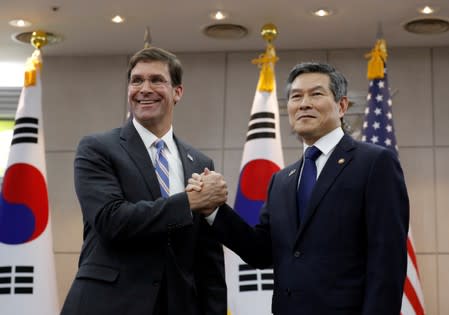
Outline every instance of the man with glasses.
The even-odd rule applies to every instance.
[[[226,184],[221,176],[212,171],[212,175],[219,184],[202,188],[204,193],[185,192],[186,181],[194,173],[200,173],[206,168],[213,171],[213,163],[211,159],[174,136],[172,124],[174,107],[181,99],[183,92],[181,64],[175,55],[155,47],[142,49],[130,59],[128,71],[128,101],[132,117],[124,126],[107,132],[88,136],[82,139],[78,147],[75,160],[75,187],[83,215],[84,229],[84,242],[79,261],[79,268],[62,310],[63,315],[151,314],[156,315],[226,315],[226,289],[222,247],[210,234],[210,228],[204,218],[191,210],[214,207],[226,201],[227,193]]]

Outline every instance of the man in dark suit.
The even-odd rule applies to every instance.
[[[294,67],[289,75],[287,88],[289,121],[293,129],[303,140],[305,155],[311,150],[318,152],[311,161],[305,162],[303,158],[275,174],[271,179],[266,202],[261,211],[259,223],[253,228],[246,224],[232,209],[225,205],[217,209],[202,209],[219,240],[239,255],[249,264],[258,268],[274,267],[274,288],[272,304],[272,312],[277,315],[399,315],[407,264],[406,244],[409,218],[409,203],[402,170],[398,160],[393,152],[382,147],[356,141],[344,133],[341,127],[341,120],[348,107],[346,79],[330,65],[315,63],[303,63]],[[213,180],[208,180],[207,170],[203,175],[194,174],[188,189],[196,190],[199,195],[201,190],[213,184]],[[303,178],[309,178],[311,173],[314,181],[303,189]],[[309,197],[302,194],[307,190],[311,191]]]
[[[75,157],[75,187],[83,214],[84,230],[84,241],[79,261],[79,268],[62,310],[62,315],[179,315],[225,315],[227,302],[222,246],[210,235],[210,226],[198,213],[191,213],[193,209],[216,206],[225,202],[227,197],[226,184],[219,176],[214,174],[221,182],[203,195],[184,192],[187,179],[195,172],[201,172],[204,168],[213,169],[212,160],[174,136],[172,125],[174,106],[181,98],[183,92],[182,79],[182,67],[176,56],[164,50],[154,47],[141,50],[130,59],[128,74],[128,100],[133,117],[124,126],[105,133],[87,136],[81,140]]]

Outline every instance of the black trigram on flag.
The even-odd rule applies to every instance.
[[[12,145],[20,143],[38,143],[38,119],[34,117],[21,117],[16,120],[14,129],[13,138],[11,144]]]
[[[259,270],[261,269],[256,269],[246,264],[239,264],[239,292],[254,291],[269,290],[273,290],[273,283],[274,279],[273,274],[273,269],[267,269]]]
[[[275,117],[274,113],[270,112],[259,112],[251,115],[249,123],[246,141],[261,138],[276,138],[275,126]]]
[[[0,266],[0,295],[7,294],[33,294],[33,278],[34,266]]]

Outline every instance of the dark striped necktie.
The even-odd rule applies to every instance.
[[[317,175],[317,170],[315,162],[317,158],[321,155],[321,151],[315,146],[311,146],[306,149],[304,156],[303,168],[298,189],[297,194],[297,198],[300,223],[305,216],[306,211],[309,199],[316,181]]]

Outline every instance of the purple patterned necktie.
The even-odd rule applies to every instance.
[[[155,162],[155,168],[157,177],[160,185],[161,193],[162,197],[167,198],[169,195],[169,167],[168,162],[165,151],[165,141],[159,139],[154,142],[155,148],[156,146],[157,152]]]

